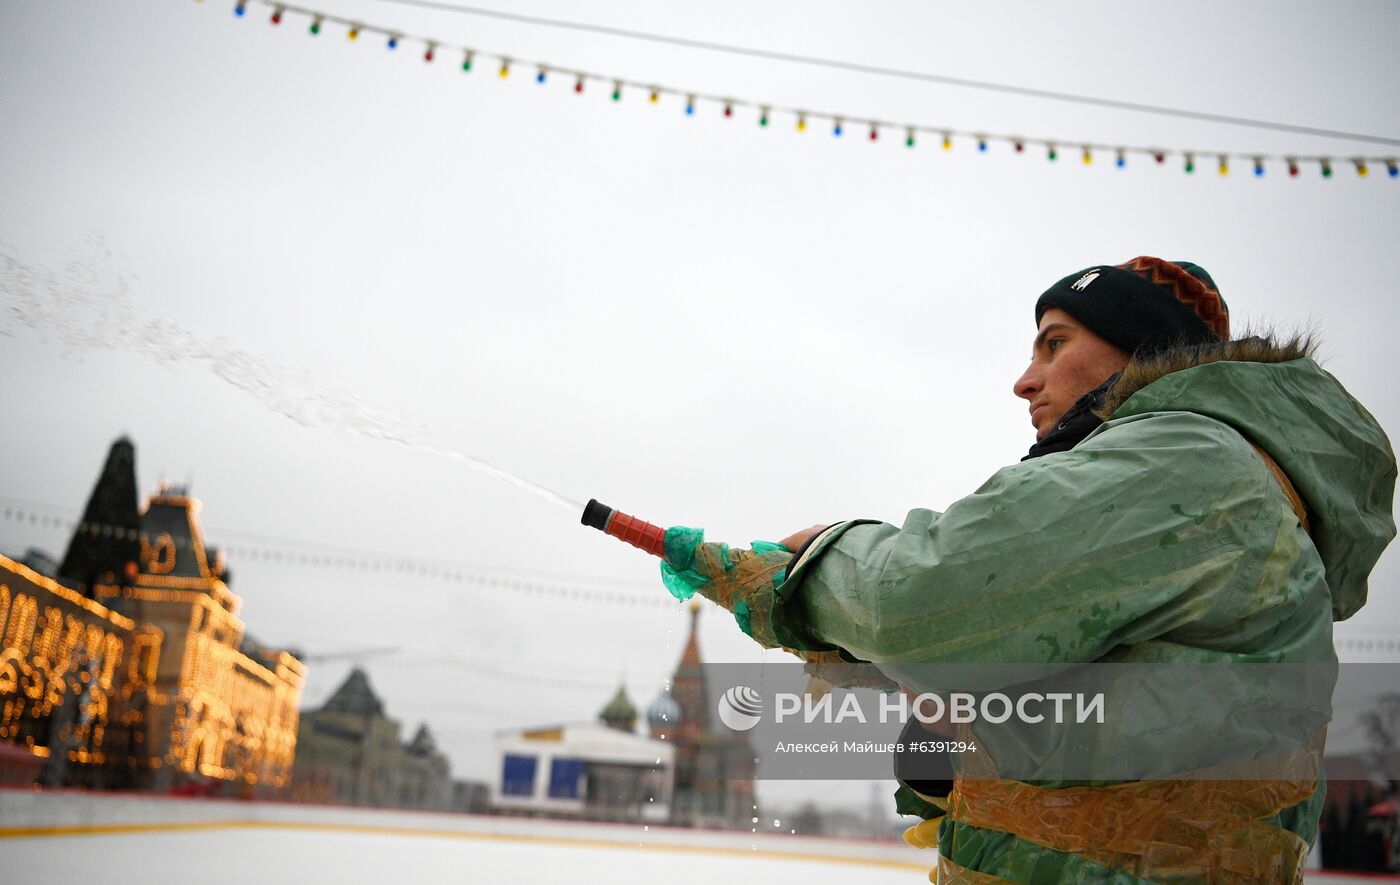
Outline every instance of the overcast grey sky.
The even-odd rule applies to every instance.
[[[1209,157],[1194,176],[1137,161],[1120,172],[1105,155],[1086,168],[1072,147],[1053,165],[1037,151],[905,148],[897,131],[870,145],[862,128],[840,138],[777,116],[770,127],[631,93],[615,104],[596,83],[579,96],[563,76],[537,86],[529,70],[460,72],[455,56],[425,65],[416,46],[394,51],[330,25],[314,39],[298,15],[273,28],[262,5],[236,20],[232,0],[1,1],[0,20],[0,294],[67,292],[48,318],[26,325],[7,312],[0,340],[0,383],[9,420],[0,441],[0,493],[69,513],[82,506],[110,441],[124,432],[136,441],[140,487],[191,477],[211,543],[239,544],[256,535],[479,564],[481,571],[586,575],[633,593],[663,594],[653,560],[577,525],[577,517],[450,461],[397,445],[287,420],[266,399],[296,410],[300,390],[400,414],[447,445],[583,500],[592,496],[660,523],[701,525],[734,544],[857,515],[900,521],[910,507],[945,507],[1025,452],[1033,431],[1010,385],[1025,365],[1037,293],[1075,268],[1147,254],[1196,261],[1213,272],[1236,323],[1311,327],[1323,335],[1325,363],[1395,436],[1400,423],[1395,377],[1400,182],[1339,163],[1336,176],[1217,174]],[[508,8],[696,38],[1299,124],[1400,137],[1400,8],[1392,3],[744,3],[534,2]],[[680,653],[684,611],[559,600],[437,580],[280,565],[233,556],[229,564],[253,635],[315,651],[398,645],[409,659],[369,663],[372,680],[407,731],[427,716],[462,776],[488,777],[490,729],[593,717],[623,673],[638,705],[648,702]],[[878,118],[1081,141],[1350,157],[1364,145],[766,62],[356,0],[321,0],[326,10],[512,55],[704,91]],[[1392,550],[1372,578],[1372,603],[1341,630],[1394,632],[1400,620],[1400,567]],[[703,651],[714,661],[764,659],[722,611],[701,618]],[[98,310],[162,329],[116,347],[73,344],[74,334],[100,326]],[[0,522],[0,550],[63,549],[61,532]],[[413,661],[444,653],[528,673],[524,683]],[[306,702],[320,703],[349,664],[313,666]],[[276,389],[251,396],[246,381],[267,377]]]

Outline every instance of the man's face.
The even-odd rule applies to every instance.
[[[1031,363],[1014,385],[1014,393],[1030,403],[1031,421],[1037,432],[1037,440],[1043,439],[1078,399],[1096,388],[1125,367],[1129,355],[1103,340],[1059,308],[1049,308],[1043,315],[1034,344]]]

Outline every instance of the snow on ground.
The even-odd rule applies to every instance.
[[[96,878],[123,881],[122,870],[150,885],[199,882],[211,885],[246,885],[255,882],[341,885],[399,883],[567,883],[571,885],[615,885],[619,883],[665,883],[669,885],[713,885],[717,882],[801,881],[807,885],[850,885],[853,881],[873,885],[914,885],[926,881],[926,870],[848,861],[808,861],[771,855],[745,857],[741,850],[703,851],[655,844],[644,848],[542,843],[486,837],[430,836],[234,827],[206,830],[0,839],[0,866],[7,882],[78,882]]]

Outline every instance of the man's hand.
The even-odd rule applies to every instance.
[[[813,537],[825,530],[829,526],[826,524],[818,524],[797,532],[783,539],[779,542],[790,550],[796,552]]]

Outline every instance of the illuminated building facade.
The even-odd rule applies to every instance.
[[[0,686],[0,782],[239,794],[278,793],[289,785],[296,743],[299,699],[305,677],[305,666],[287,651],[262,648],[247,638],[221,552],[206,546],[198,517],[200,504],[183,490],[165,486],[138,508],[132,443],[116,441],[56,575],[48,575],[0,555]]]

